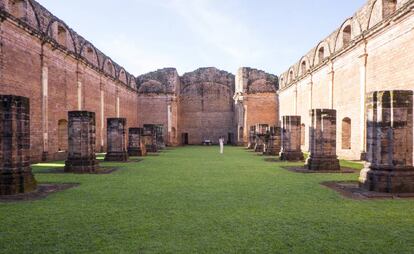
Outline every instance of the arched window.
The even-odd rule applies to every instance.
[[[293,70],[290,70],[289,75],[289,82],[292,82],[294,79],[294,75]]]
[[[26,1],[24,0],[10,0],[9,5],[10,13],[17,18],[25,18],[26,16]]]
[[[63,26],[59,25],[58,26],[58,30],[57,39],[59,44],[66,47],[67,39],[67,32],[65,28]]]
[[[349,45],[349,44],[351,40],[351,26],[349,25],[347,26],[343,29],[343,45],[344,47],[348,45]]]
[[[239,140],[242,140],[244,135],[243,131],[244,133],[244,131],[243,127],[240,127],[239,130]]]
[[[397,4],[397,0],[383,0],[383,18],[386,18],[392,14],[396,11]]]
[[[67,151],[68,149],[68,122],[64,119],[58,121],[58,151]]]
[[[306,127],[305,124],[301,124],[301,144],[302,146],[305,145],[305,131]]]
[[[342,121],[342,149],[351,149],[351,119],[349,118],[344,118]]]
[[[301,64],[301,74],[304,75],[307,71],[306,61],[303,61]]]
[[[318,62],[319,64],[322,63],[325,57],[325,51],[324,47],[321,47],[318,52]]]

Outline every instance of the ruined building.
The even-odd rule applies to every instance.
[[[281,126],[281,119],[286,116],[300,120],[300,139],[301,151],[310,151],[312,128],[325,121],[323,117],[312,125],[312,110],[336,110],[332,122],[334,137],[330,136],[333,156],[350,159],[365,159],[368,153],[367,130],[367,95],[380,90],[414,90],[413,54],[414,50],[414,0],[370,0],[339,28],[303,56],[299,61],[278,77],[253,68],[240,68],[236,75],[213,68],[202,68],[180,76],[174,68],[162,69],[136,77],[128,72],[39,4],[33,0],[0,0],[0,94],[22,96],[30,98],[30,133],[31,139],[30,150],[32,161],[63,159],[67,158],[68,142],[68,111],[80,110],[95,113],[95,123],[96,151],[107,151],[107,118],[126,118],[125,130],[152,125],[161,126],[163,138],[168,145],[201,144],[205,139],[217,143],[219,136],[224,136],[227,143],[245,145],[251,142],[252,131],[256,125]]]

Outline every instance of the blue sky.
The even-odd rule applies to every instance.
[[[352,16],[367,0],[212,0],[72,0],[68,1],[46,0],[37,0],[44,6],[131,73],[137,75],[165,67],[176,67],[180,74],[202,67],[213,66],[234,73],[242,66],[254,67],[278,75],[287,69],[321,40],[341,25],[345,19]]]

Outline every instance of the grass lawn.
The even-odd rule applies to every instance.
[[[62,163],[35,166],[34,171],[39,182],[81,183],[79,187],[54,194],[43,200],[23,203],[0,204],[0,253],[414,253],[414,200],[390,200],[360,201],[345,199],[335,192],[320,185],[320,182],[332,180],[356,180],[359,174],[299,174],[280,169],[285,163],[266,162],[263,157],[240,148],[226,147],[224,156],[218,155],[218,147],[186,147],[166,151],[157,156],[146,157],[144,161],[137,163],[118,164],[101,163],[105,166],[120,166],[121,170],[110,175],[43,174],[39,172],[49,167],[55,167]]]

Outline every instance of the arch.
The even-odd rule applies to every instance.
[[[49,22],[49,23],[47,27],[46,34],[52,38],[59,44],[64,47],[68,50],[77,53],[77,51],[75,39],[71,29],[62,21],[55,17]]]
[[[301,130],[300,128],[301,133],[301,137],[300,135],[301,141],[301,145],[304,146],[305,144],[306,131],[306,127],[304,123],[301,124]]]
[[[68,149],[68,121],[64,119],[62,119],[58,121],[58,151],[60,152],[69,150]]]
[[[4,6],[3,8],[7,10],[11,15],[18,19],[22,20],[36,29],[40,31],[40,23],[38,15],[35,9],[31,0],[8,0],[4,1]]]
[[[347,117],[345,117],[342,121],[342,149],[346,149],[347,150],[351,149],[351,132],[352,126],[351,119]]]
[[[137,86],[135,77],[132,75],[130,75],[129,80],[129,86],[134,89],[137,89]]]
[[[127,74],[124,68],[121,68],[119,72],[118,79],[125,84],[128,84],[128,81]]]
[[[306,74],[310,67],[310,62],[308,57],[306,56],[305,56],[301,58],[300,63],[298,66],[297,74],[298,73],[302,76]]]
[[[349,45],[351,41],[352,37],[352,30],[351,25],[347,25],[342,31],[342,41],[343,47],[345,47]]]
[[[321,63],[328,57],[331,55],[331,50],[329,44],[325,41],[321,41],[315,49],[314,53],[313,62],[313,66],[315,66]]]
[[[290,70],[289,68],[288,77],[288,83],[290,83],[294,81],[295,79],[295,73],[292,67]]]
[[[106,58],[104,61],[103,66],[102,68],[104,72],[114,78],[116,77],[115,72],[116,74],[115,69],[115,67],[113,63],[110,58]]]
[[[99,59],[96,48],[90,43],[85,41],[82,45],[80,49],[80,53],[79,54],[84,57],[87,61],[96,67],[99,67],[100,65]]]

